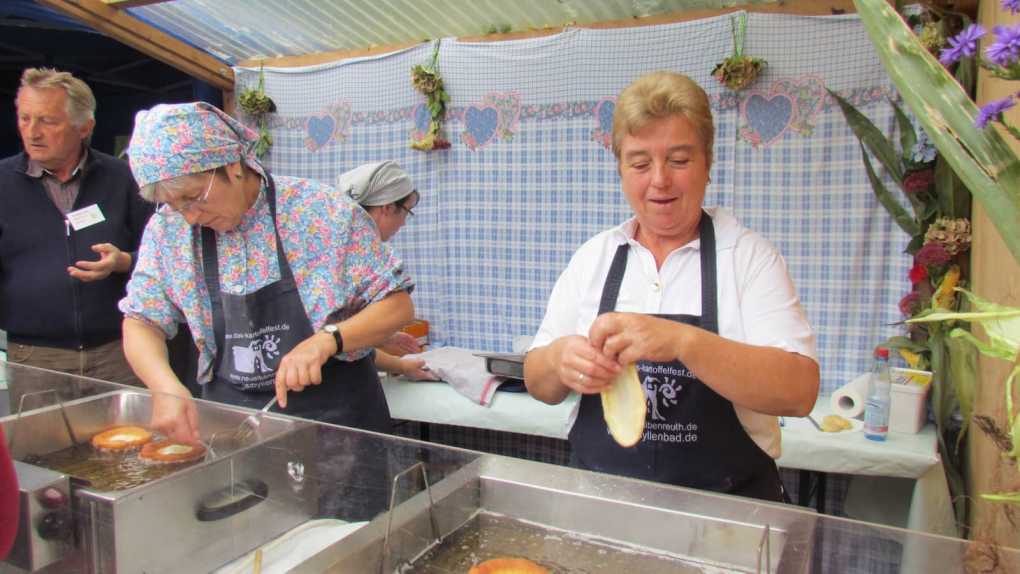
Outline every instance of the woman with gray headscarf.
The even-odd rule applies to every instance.
[[[407,173],[393,160],[365,164],[341,174],[337,179],[336,188],[361,205],[372,219],[382,241],[389,241],[407,221],[420,199],[420,195],[414,187]],[[384,347],[375,349],[375,361],[377,368],[396,375],[402,375],[415,380],[437,380],[436,376],[425,367],[425,361],[420,359],[404,359],[387,351],[406,353],[422,352],[415,338],[402,332],[396,332],[386,343]]]
[[[380,240],[369,216],[346,197],[312,180],[270,175],[254,156],[255,133],[215,107],[202,102],[160,106],[138,113],[129,149],[130,166],[145,199],[161,204],[146,228],[134,273],[122,302],[125,352],[133,370],[154,393],[152,425],[180,443],[199,441],[197,414],[189,393],[167,364],[165,342],[183,322],[190,328],[199,351],[198,379],[202,398],[259,408],[275,396],[283,413],[382,432],[390,431],[389,412],[369,353],[414,316],[409,292],[414,287],[400,262]]]

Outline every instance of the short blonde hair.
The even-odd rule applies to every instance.
[[[692,123],[703,145],[709,169],[712,163],[715,130],[708,96],[698,84],[685,75],[667,71],[659,71],[644,75],[633,82],[620,93],[615,106],[612,131],[612,151],[619,161],[624,137],[641,129],[653,121],[676,115],[683,116]]]
[[[68,96],[67,105],[67,111],[72,124],[76,127],[81,127],[94,118],[96,106],[96,100],[92,91],[86,83],[69,73],[50,68],[28,68],[22,73],[19,91],[23,88],[44,89],[63,89]]]

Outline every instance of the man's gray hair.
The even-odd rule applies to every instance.
[[[53,88],[63,89],[67,94],[67,111],[74,126],[81,127],[95,118],[96,100],[91,88],[83,81],[69,73],[50,68],[28,68],[22,73],[20,88],[46,89]]]

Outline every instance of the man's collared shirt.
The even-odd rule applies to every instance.
[[[87,149],[83,148],[81,157],[70,178],[65,182],[60,181],[51,171],[46,169],[38,162],[29,157],[26,174],[30,176],[41,180],[49,196],[57,208],[65,215],[72,210],[78,194],[88,155]]]

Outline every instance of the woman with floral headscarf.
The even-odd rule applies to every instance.
[[[275,395],[282,413],[381,432],[389,431],[390,415],[369,352],[415,316],[409,293],[413,286],[401,263],[381,241],[369,216],[346,196],[312,180],[271,176],[253,155],[258,136],[216,107],[200,103],[161,105],[138,114],[129,149],[130,164],[144,199],[160,204],[145,231],[136,268],[123,301],[125,354],[136,373],[154,393],[152,425],[180,442],[199,441],[197,414],[190,395],[167,363],[165,341],[185,322],[199,351],[198,377],[202,398],[250,407],[261,407]]]

